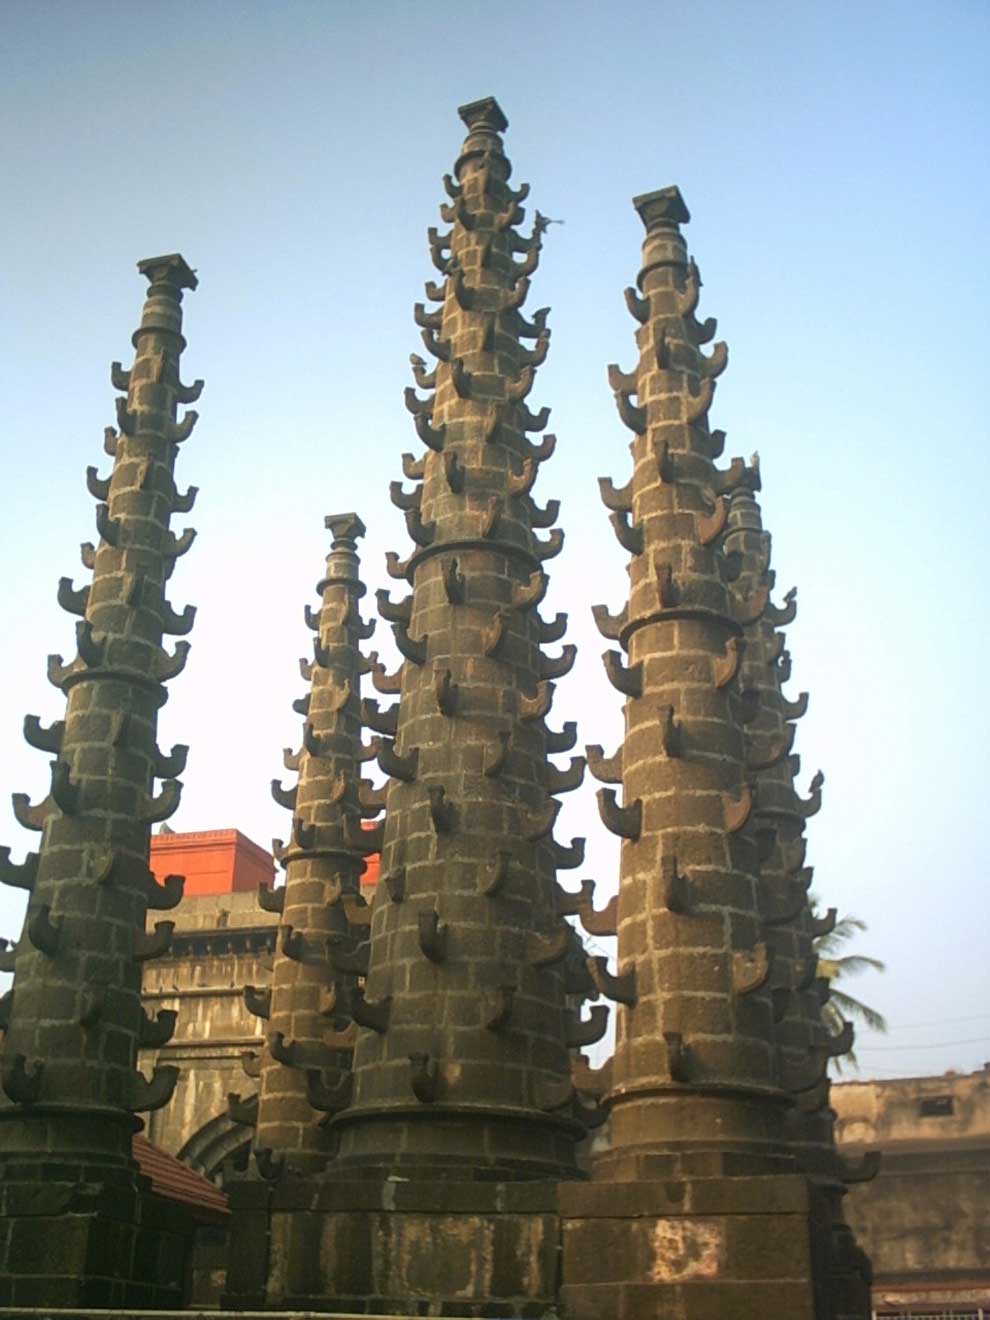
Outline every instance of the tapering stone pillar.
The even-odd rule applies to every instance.
[[[366,968],[366,935],[371,913],[359,891],[364,856],[381,849],[382,823],[362,827],[362,818],[379,815],[385,796],[360,777],[361,764],[376,752],[361,745],[361,677],[375,662],[362,659],[360,641],[369,637],[375,625],[362,623],[358,605],[366,590],[360,578],[357,542],[367,529],[355,513],[328,515],[333,541],[318,589],[320,610],[305,609],[306,624],[315,632],[312,658],[299,661],[310,690],[292,706],[304,719],[300,751],[285,750],[285,768],[298,772],[298,783],[290,788],[274,779],[272,797],[293,814],[289,841],[274,840],[274,853],[286,872],[283,886],[258,891],[261,906],[281,917],[270,987],[245,986],[247,1008],[268,1022],[267,1045],[262,1055],[246,1063],[259,1082],[255,1095],[229,1097],[230,1116],[255,1128],[254,1165],[246,1178],[229,1183],[232,1229],[225,1305],[239,1309],[283,1304],[287,1280],[272,1263],[288,1254],[293,1262],[320,1248],[304,1233],[310,1221],[293,1213],[303,1204],[315,1208],[326,1193],[326,1170],[336,1145],[328,1119],[347,1104],[351,1093],[351,1057],[359,1025],[378,1032],[387,1027],[389,1003],[370,1004],[359,983]]]
[[[620,646],[603,657],[610,681],[625,697],[625,742],[614,756],[588,748],[590,768],[607,786],[598,795],[603,823],[623,839],[618,908],[618,970],[628,994],[620,1015],[610,1081],[611,1149],[595,1164],[596,1185],[560,1189],[564,1219],[563,1300],[574,1320],[645,1317],[822,1320],[830,1316],[827,1275],[828,1209],[816,1186],[800,1175],[786,1127],[795,1091],[806,1079],[782,1072],[777,1030],[791,991],[773,980],[779,881],[762,873],[773,851],[756,809],[763,800],[761,776],[789,754],[780,733],[751,732],[760,697],[744,680],[749,634],[771,607],[766,562],[725,545],[731,492],[758,487],[758,466],[735,458],[726,470],[716,467],[725,436],[707,424],[717,379],[728,362],[724,343],[703,354],[716,323],[695,318],[701,281],[679,229],[690,217],[677,188],[668,188],[634,201],[646,229],[638,288],[626,291],[627,305],[638,323],[639,360],[633,372],[609,371],[621,418],[632,432],[633,477],[621,488],[603,478],[602,495],[619,541],[629,552],[629,601],[617,616],[597,606],[598,628]]]
[[[371,928],[367,993],[373,1001],[392,1000],[388,1030],[360,1035],[355,1052],[354,1104],[336,1116],[341,1168],[391,1173],[519,1179],[572,1173],[574,1143],[583,1131],[572,1110],[564,959],[569,931],[557,912],[554,870],[580,861],[580,845],[563,848],[552,838],[559,793],[581,782],[583,759],[559,771],[547,755],[573,746],[574,732],[552,733],[547,726],[555,679],[570,670],[575,648],[545,656],[541,644],[563,633],[565,620],[543,623],[537,608],[548,587],[544,564],[561,550],[563,533],[537,534],[557,516],[557,501],[541,509],[530,494],[542,463],[554,451],[554,437],[527,438],[546,427],[550,409],[531,412],[526,401],[548,346],[545,311],[528,323],[521,312],[541,250],[540,216],[528,238],[517,233],[527,188],[512,192],[500,135],[507,121],[491,99],[461,108],[468,135],[447,186],[452,201],[441,210],[452,229],[430,242],[446,281],[426,287],[438,310],[415,309],[437,367],[413,360],[417,382],[429,395],[406,394],[427,454],[406,464],[414,490],[393,489],[415,545],[406,562],[391,561],[391,575],[412,584],[412,594],[396,602],[383,592],[379,612],[392,623],[403,662],[398,706],[365,712],[369,725],[395,740],[383,743],[378,762],[391,777],[379,893]]]
[[[629,551],[630,597],[623,614],[615,620],[598,611],[598,627],[623,648],[605,653],[607,676],[626,697],[626,737],[618,759],[592,761],[592,772],[624,789],[622,806],[613,787],[599,790],[599,804],[605,825],[623,837],[619,905],[619,966],[634,985],[634,1002],[619,1015],[611,1101],[613,1163],[632,1172],[674,1170],[680,1153],[709,1149],[722,1163],[735,1152],[738,1166],[756,1172],[778,1164],[786,1097],[778,1085],[768,983],[768,957],[760,911],[758,859],[748,831],[754,796],[737,670],[744,624],[767,607],[767,591],[739,589],[718,540],[727,512],[726,491],[748,474],[742,463],[720,473],[712,460],[719,441],[708,431],[707,412],[728,353],[720,343],[709,357],[698,346],[708,336],[693,316],[699,279],[690,266],[679,226],[689,217],[676,188],[636,200],[647,231],[638,295],[632,295],[640,357],[633,373],[609,370],[622,419],[632,431],[633,478],[621,492],[606,483],[602,490],[619,540]]]
[[[580,899],[557,886],[555,870],[581,865],[583,840],[562,845],[552,838],[561,793],[580,785],[584,759],[557,767],[549,756],[573,748],[577,729],[547,727],[554,684],[574,663],[572,645],[547,655],[542,647],[563,637],[566,616],[545,622],[538,610],[549,584],[543,565],[562,548],[555,500],[541,508],[530,492],[556,441],[544,433],[550,409],[531,412],[526,400],[549,343],[545,308],[528,320],[521,311],[540,253],[545,222],[538,216],[529,236],[518,233],[526,187],[512,191],[501,136],[507,123],[494,99],[461,108],[468,136],[445,186],[451,201],[441,209],[448,233],[429,232],[432,258],[445,280],[426,285],[436,311],[417,305],[415,317],[437,366],[412,358],[417,385],[405,395],[427,453],[402,460],[412,487],[391,487],[415,546],[406,560],[389,555],[389,574],[413,588],[402,600],[379,593],[379,613],[392,624],[403,663],[394,675],[372,664],[373,684],[396,703],[362,700],[362,722],[374,732],[379,766],[389,780],[379,883],[366,942],[332,948],[335,967],[365,975],[349,1104],[337,1091],[329,1129],[338,1155],[312,1196],[286,1181],[276,1183],[267,1212],[259,1209],[256,1242],[268,1251],[263,1305],[352,1311],[541,1317],[555,1301],[558,1265],[557,1178],[577,1176],[574,1145],[600,1116],[579,1103],[571,1079],[570,1049],[605,1032],[604,1007],[582,1021],[568,997],[598,991],[590,968],[573,956],[574,933],[562,918]],[[592,968],[607,991],[607,970]]]
[[[831,1220],[827,1259],[827,1316],[855,1320],[870,1313],[870,1265],[845,1220],[842,1201],[848,1184],[876,1176],[879,1154],[871,1152],[855,1165],[839,1156],[834,1141],[834,1114],[829,1104],[828,1059],[849,1049],[854,1036],[851,1023],[837,1036],[826,1030],[821,1012],[829,997],[830,981],[818,975],[813,941],[835,927],[836,909],[815,917],[807,901],[814,869],[806,865],[805,822],[821,808],[823,775],[814,775],[808,798],[802,798],[794,787],[801,760],[793,751],[796,723],[808,708],[807,692],[790,701],[781,689],[791,676],[791,657],[782,628],[793,622],[797,612],[796,587],[788,592],[781,607],[770,603],[761,616],[745,626],[741,681],[751,707],[749,762],[756,775],[755,827],[761,856],[761,892],[768,946],[772,953],[771,984],[782,1082],[793,1094],[794,1104],[785,1116],[785,1139],[802,1172],[810,1175],[829,1209]],[[772,590],[775,575],[770,566],[770,536],[763,528],[761,511],[752,486],[741,486],[731,496],[724,540],[726,554],[738,560],[741,581]]]
[[[29,743],[52,756],[50,794],[36,806],[15,794],[14,810],[21,825],[41,832],[41,847],[18,868],[3,849],[1,880],[30,891],[23,936],[4,962],[15,981],[3,1004],[2,1101],[0,1105],[0,1303],[54,1306],[178,1305],[183,1300],[185,1224],[163,1219],[131,1157],[131,1135],[142,1126],[137,1114],[168,1103],[178,1070],[159,1066],[150,1081],[136,1070],[138,1048],[163,1044],[173,1032],[175,1014],[165,1010],[150,1020],[141,1007],[141,964],[167,951],[173,923],[162,920],[146,935],[146,911],[174,907],[182,893],[181,878],[159,887],[147,865],[151,825],[169,817],[178,805],[187,748],[161,752],[156,741],[158,711],[167,698],[164,683],[182,670],[190,644],[163,649],[163,634],[188,634],[195,610],[176,612],[165,598],[165,583],[196,534],[189,527],[177,536],[170,528],[171,514],[190,510],[197,490],[179,493],[172,476],[179,445],[189,436],[198,415],[190,411],[178,422],[176,405],[197,399],[203,383],[180,384],[182,294],[198,282],[183,258],[174,254],[138,263],[150,283],[129,372],[113,364],[119,431],[107,430],[105,448],[115,461],[109,478],[89,467],[86,482],[97,503],[98,545],[83,545],[83,562],[93,573],[91,585],[77,589],[68,577],[59,583],[59,603],[78,618],[75,659],[49,658],[48,679],[66,695],[66,717],[46,729],[28,715],[24,732]]]
[[[827,1099],[829,1054],[849,1047],[849,1039],[828,1042],[820,1011],[829,983],[817,977],[812,939],[834,925],[835,911],[814,921],[806,898],[814,871],[806,863],[805,821],[821,807],[821,775],[815,777],[810,798],[801,800],[793,783],[800,760],[793,750],[797,720],[807,708],[807,693],[792,702],[785,698],[781,686],[790,676],[791,660],[781,628],[796,617],[796,592],[791,591],[782,608],[768,603],[761,616],[745,626],[740,682],[749,704],[749,763],[756,789],[753,822],[760,854],[761,903],[768,947],[773,955],[770,977],[782,1084],[799,1099],[786,1115],[786,1135],[793,1150],[809,1137],[803,1115],[814,1111]],[[771,591],[774,575],[770,567],[770,536],[763,531],[760,510],[753,489],[740,488],[732,494],[723,545],[728,559],[737,563],[740,581],[753,590]]]
[[[324,577],[318,585],[322,605],[317,616],[306,613],[315,630],[313,661],[304,658],[299,666],[311,689],[300,705],[306,708],[301,749],[285,755],[286,768],[298,770],[298,785],[286,790],[278,779],[271,784],[274,799],[293,813],[290,843],[275,842],[276,855],[286,870],[284,887],[260,897],[267,906],[277,906],[282,918],[270,992],[259,996],[250,986],[245,993],[250,1007],[268,1019],[268,1045],[260,1066],[256,1153],[274,1174],[286,1159],[298,1173],[324,1169],[332,1150],[324,1114],[343,1107],[350,1094],[350,1059],[357,1031],[356,1017],[374,1017],[356,985],[360,961],[352,949],[363,940],[371,914],[359,893],[363,857],[380,843],[380,826],[369,832],[361,829],[361,810],[379,813],[385,797],[371,801],[370,785],[359,783],[362,751],[360,713],[362,660],[358,638],[368,635],[358,611],[363,593],[355,544],[366,530],[356,514],[329,515],[326,522],[334,537]]]

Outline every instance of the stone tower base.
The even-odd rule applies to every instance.
[[[559,1196],[563,1243],[561,1303],[568,1320],[739,1320],[831,1320],[833,1314],[828,1277],[829,1221],[812,1185],[800,1175],[776,1176],[684,1179],[560,1185]]]
[[[156,1195],[132,1158],[132,1133],[138,1123],[130,1116],[36,1105],[26,1112],[0,1108],[0,1307],[93,1308],[117,1307],[178,1308],[187,1301],[195,1219],[181,1205]]]
[[[181,1206],[151,1194],[149,1181],[137,1172],[95,1176],[89,1170],[51,1163],[29,1167],[6,1162],[0,1168],[0,1307],[176,1309],[185,1305],[188,1297],[189,1271],[195,1225]]]
[[[556,1184],[547,1182],[503,1183],[403,1180],[335,1182],[292,1180],[288,1177],[274,1185],[248,1179],[230,1184],[231,1240],[225,1310],[302,1310],[362,1314],[540,1318],[557,1303],[559,1227]]]

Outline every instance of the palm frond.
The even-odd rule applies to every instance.
[[[886,1033],[888,1029],[888,1024],[883,1014],[857,999],[833,987],[830,1000],[826,1008],[835,1007],[836,1011],[844,1017],[861,1020],[871,1029],[881,1033]]]
[[[867,929],[866,923],[855,917],[846,915],[838,920],[833,930],[824,935],[818,936],[813,942],[814,947],[821,952],[831,953],[836,951],[849,941],[855,937],[856,933]]]
[[[845,1020],[832,996],[822,1008],[821,1020],[830,1035],[835,1036],[840,1034],[845,1024]]]
[[[831,961],[830,965],[835,968],[834,976],[838,978],[857,974],[866,970],[885,971],[885,965],[882,961],[865,955],[846,955]]]
[[[868,970],[885,971],[885,964],[880,960],[863,954],[844,954],[839,951],[858,933],[867,929],[867,924],[856,916],[847,914],[838,920],[833,930],[813,940],[813,948],[818,957],[817,975],[830,981],[830,997],[822,1009],[822,1022],[831,1035],[836,1036],[840,1033],[847,1019],[858,1019],[873,1031],[887,1032],[887,1022],[882,1014],[860,1000],[836,987],[835,982]],[[859,1068],[854,1049],[844,1055],[832,1058],[831,1065],[836,1075],[841,1075],[846,1067]],[[813,915],[821,915],[821,903],[815,894],[809,894],[809,905]]]
[[[868,929],[867,923],[854,915],[847,914],[838,919],[831,935],[841,939],[849,939],[858,931],[864,931]]]
[[[834,1056],[829,1062],[836,1076],[842,1076],[849,1067],[858,1072],[859,1068],[859,1062],[854,1049],[852,1049],[845,1054],[840,1056]]]

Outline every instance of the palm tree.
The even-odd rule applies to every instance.
[[[881,1013],[852,995],[838,988],[835,982],[868,970],[885,971],[885,965],[882,961],[863,954],[842,954],[841,949],[860,932],[867,930],[867,924],[855,916],[846,915],[839,919],[830,933],[817,937],[813,942],[813,947],[818,956],[818,974],[831,982],[831,994],[822,1011],[825,1026],[831,1035],[839,1035],[848,1019],[861,1021],[872,1030],[886,1034],[889,1025]],[[841,1075],[844,1065],[859,1068],[855,1050],[834,1058],[836,1072]],[[813,915],[819,915],[819,904],[816,896],[810,895],[809,900]]]

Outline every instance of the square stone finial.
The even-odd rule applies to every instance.
[[[494,97],[486,97],[458,108],[458,114],[470,131],[486,129],[498,133],[504,132],[508,126],[508,121]]]
[[[340,541],[355,541],[366,534],[366,528],[360,517],[354,512],[325,515],[324,523],[326,528],[331,531],[335,542]]]
[[[177,288],[195,290],[198,285],[198,279],[195,272],[180,254],[174,253],[142,260],[137,263],[137,270],[148,279],[150,283],[167,283]]]
[[[678,187],[673,185],[662,189],[633,198],[633,206],[637,211],[647,231],[659,225],[676,225],[690,222],[690,214]]]

